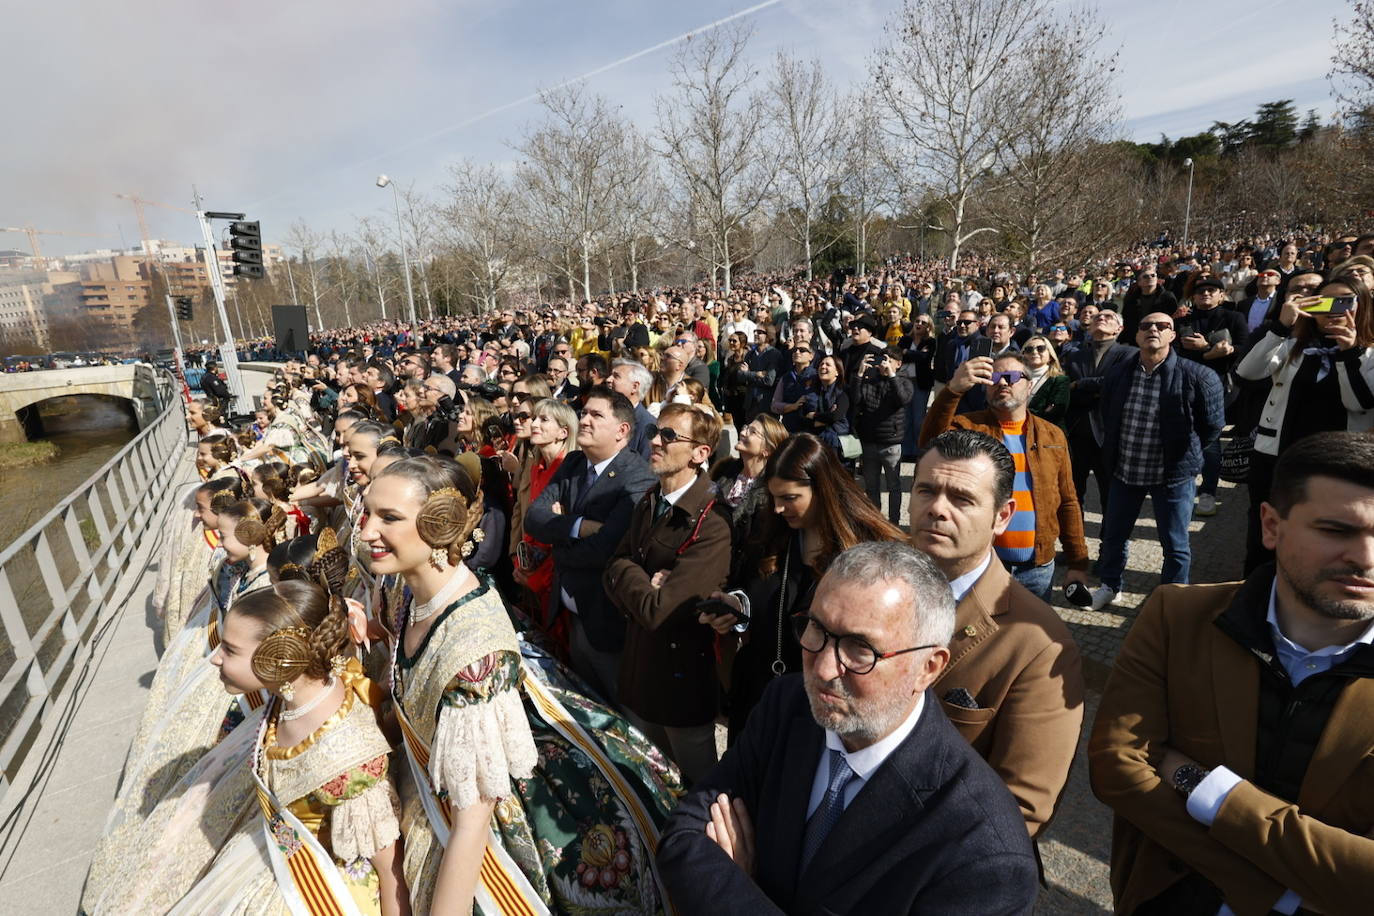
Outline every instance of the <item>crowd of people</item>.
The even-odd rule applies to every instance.
[[[747,277],[729,294],[694,288],[314,334],[311,351],[283,362],[252,419],[227,417],[228,391],[211,365],[189,414],[201,476],[170,531],[157,590],[162,658],[82,900],[86,912],[262,913],[1031,913],[1042,872],[1036,847],[1064,793],[1086,712],[1083,660],[1051,597],[1099,610],[1120,599],[1131,534],[1149,495],[1165,560],[1103,693],[1088,752],[1094,792],[1117,813],[1112,885],[1120,913],[1360,913],[1374,878],[1374,728],[1365,714],[1374,685],[1374,235],[1256,237],[1187,248],[1162,241],[1083,269],[1023,277],[976,259],[959,276],[934,263],[894,256],[866,276]],[[1221,476],[1250,483],[1243,582],[1190,586],[1190,520],[1215,515]],[[1093,476],[1102,507],[1100,550],[1090,555],[1082,499]]]

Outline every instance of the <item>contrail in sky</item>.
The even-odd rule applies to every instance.
[[[526,95],[411,141],[401,146],[369,156],[346,165],[327,170],[324,174],[332,174],[353,169],[366,164],[403,153],[506,111],[539,99],[542,94],[581,82],[686,40],[696,35],[708,32],[730,22],[753,14],[782,2],[782,0],[764,0],[764,1],[692,30],[673,37],[550,87]],[[251,203],[250,209],[289,193],[289,190]]]

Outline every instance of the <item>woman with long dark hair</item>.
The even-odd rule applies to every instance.
[[[1248,479],[1250,499],[1245,572],[1273,559],[1260,540],[1259,506],[1268,499],[1270,480],[1278,456],[1291,444],[1312,433],[1335,430],[1366,431],[1374,427],[1374,306],[1370,288],[1353,274],[1341,274],[1325,282],[1313,295],[1290,295],[1283,302],[1276,321],[1266,324],[1266,332],[1235,369],[1243,379],[1273,381],[1256,427]],[[1326,311],[1309,311],[1325,305]]]
[[[771,679],[801,670],[800,649],[791,632],[790,616],[807,611],[816,585],[835,556],[860,542],[879,540],[904,541],[907,535],[888,522],[841,465],[834,451],[814,435],[802,433],[787,439],[768,462],[764,474],[772,511],[756,522],[728,592],[713,594],[749,617],[729,679],[729,721],[731,740],[739,734],[749,714]],[[733,614],[701,618],[723,635],[733,632],[737,623]]]

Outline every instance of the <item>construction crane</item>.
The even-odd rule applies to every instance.
[[[120,193],[113,194],[118,198],[130,201],[134,204],[139,225],[145,254],[151,254],[151,241],[144,206],[149,205],[157,206],[162,208],[194,215],[195,211],[132,195]]]
[[[15,232],[24,233],[28,236],[35,261],[40,267],[46,265],[46,259],[42,256],[38,235],[53,235],[98,238],[109,237],[105,234],[80,233],[54,230],[42,230],[29,226],[25,227],[0,227],[0,232]]]

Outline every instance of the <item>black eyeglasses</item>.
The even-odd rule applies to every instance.
[[[801,647],[811,653],[820,653],[828,643],[832,643],[837,665],[850,674],[863,675],[871,672],[879,661],[924,649],[937,648],[938,644],[925,645],[887,652],[880,652],[862,637],[850,634],[838,635],[830,632],[811,616],[804,614],[797,614],[792,617],[794,633]]]
[[[531,419],[532,414],[526,411],[523,411],[512,414],[514,419],[524,421]]]
[[[674,428],[668,427],[661,428],[651,424],[647,429],[649,439],[658,438],[666,445],[670,445],[677,441],[686,442],[694,444],[708,444],[679,434]]]
[[[1141,321],[1138,326],[1141,331],[1160,330],[1169,330],[1173,329],[1173,325],[1169,322],[1153,321]]]
[[[973,325],[979,322],[975,319],[959,319],[957,322],[958,325],[963,326]]]

